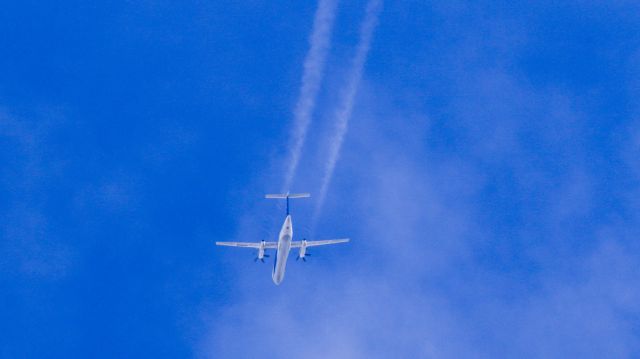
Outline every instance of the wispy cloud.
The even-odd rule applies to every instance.
[[[339,157],[343,141],[348,129],[349,122],[353,109],[355,99],[365,63],[370,47],[373,34],[378,21],[378,15],[382,6],[382,0],[370,0],[367,5],[365,17],[360,28],[360,37],[352,63],[351,71],[348,75],[335,116],[335,129],[333,134],[329,141],[329,150],[320,188],[316,203],[314,218],[315,223],[323,206],[326,195],[332,179],[334,170]]]
[[[541,237],[529,243],[526,225],[516,225],[519,234],[510,237],[490,223],[494,202],[480,199],[497,180],[477,158],[484,157],[488,149],[473,145],[473,153],[459,159],[454,153],[425,161],[423,145],[433,132],[413,109],[385,108],[376,99],[393,96],[388,92],[377,92],[364,86],[361,99],[367,105],[355,113],[351,127],[359,138],[345,146],[344,158],[353,172],[349,188],[336,182],[336,191],[355,208],[347,220],[334,216],[331,227],[343,227],[355,239],[349,246],[318,251],[321,259],[305,264],[290,262],[285,285],[276,288],[268,281],[268,272],[243,265],[236,278],[243,295],[219,311],[210,322],[211,331],[200,347],[202,357],[246,357],[248,345],[278,357],[287,357],[293,351],[309,358],[464,357],[552,357],[603,353],[615,357],[627,357],[639,348],[631,326],[638,314],[638,291],[632,279],[637,275],[637,255],[620,244],[622,237],[632,238],[635,233],[625,233],[635,222],[617,224],[605,229],[598,245],[580,255],[565,245],[575,242],[580,230],[558,231],[555,224],[574,222],[589,226],[584,213],[594,206],[590,187],[594,174],[583,167],[562,175],[558,187],[580,186],[560,197],[557,190],[529,183],[534,174],[543,183],[556,176],[551,169],[530,170],[519,163],[529,163],[538,156],[523,149],[511,159],[506,156],[525,144],[506,142],[489,150],[512,174],[525,208],[540,213],[526,218],[540,224],[534,234]],[[505,91],[492,88],[492,81],[466,85],[495,96],[494,105],[517,93],[527,109],[551,123],[572,121],[571,108],[548,97],[543,91],[531,91],[513,79]],[[572,133],[556,141],[549,140],[549,150],[557,151],[556,157],[570,157],[573,150],[562,145],[580,133]],[[485,133],[459,108],[459,123],[475,137]],[[511,117],[511,112],[492,111],[482,117],[491,128]],[[527,130],[527,123],[519,122],[510,127],[516,134]],[[558,125],[543,135],[554,139],[557,134]],[[580,204],[585,210],[564,206],[567,201]],[[529,193],[531,185],[543,190],[538,193]],[[513,264],[513,257],[520,257],[521,264]]]
[[[332,30],[335,17],[335,11],[337,4],[337,0],[320,0],[316,11],[312,33],[309,39],[310,47],[304,62],[304,68],[298,101],[294,110],[294,121],[291,134],[292,145],[290,149],[288,164],[283,188],[283,192],[290,190],[300,159],[316,103],[317,97],[322,81],[327,54],[330,48]]]

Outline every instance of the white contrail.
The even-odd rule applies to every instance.
[[[352,64],[351,72],[347,78],[345,87],[341,95],[341,100],[336,112],[336,126],[334,134],[329,143],[329,151],[319,194],[317,198],[313,223],[315,223],[323,206],[328,188],[331,182],[333,174],[347,130],[359,84],[362,74],[363,69],[370,47],[372,36],[378,21],[378,15],[382,6],[382,0],[370,0],[367,5],[365,17],[360,29],[360,38]]]
[[[330,47],[331,36],[335,15],[337,0],[319,0],[315,16],[312,33],[309,39],[310,48],[305,59],[301,86],[298,101],[294,110],[294,122],[291,134],[292,145],[289,156],[288,167],[285,176],[283,191],[289,191],[297,169],[315,105],[323,75],[327,54]]]

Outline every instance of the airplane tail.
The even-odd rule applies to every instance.
[[[266,193],[265,198],[270,199],[286,199],[286,214],[289,215],[289,199],[292,198],[308,198],[310,197],[310,193],[297,193],[293,194],[289,193],[284,193],[286,194],[267,194]]]
[[[301,193],[293,194],[287,193],[285,194],[267,194],[266,193],[265,198],[270,199],[277,199],[296,198],[309,198],[311,194],[307,193]]]

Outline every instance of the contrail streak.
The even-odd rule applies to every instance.
[[[327,54],[330,47],[331,36],[335,15],[337,0],[319,0],[318,7],[316,11],[312,33],[309,39],[310,48],[305,59],[301,86],[298,101],[294,110],[294,122],[291,134],[292,146],[290,151],[283,192],[289,191],[298,166],[313,112],[323,75]]]
[[[351,72],[347,78],[345,87],[342,93],[341,100],[336,112],[336,125],[334,134],[329,143],[329,151],[319,194],[317,198],[313,223],[314,227],[321,210],[324,204],[325,198],[332,179],[333,174],[347,130],[359,84],[364,66],[370,47],[372,36],[378,21],[378,15],[382,6],[382,0],[370,0],[367,5],[365,17],[360,29],[360,38],[352,64]]]

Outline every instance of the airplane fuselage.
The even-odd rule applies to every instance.
[[[273,282],[278,286],[284,278],[285,270],[288,257],[291,247],[293,233],[291,216],[287,215],[280,231],[272,275]]]

